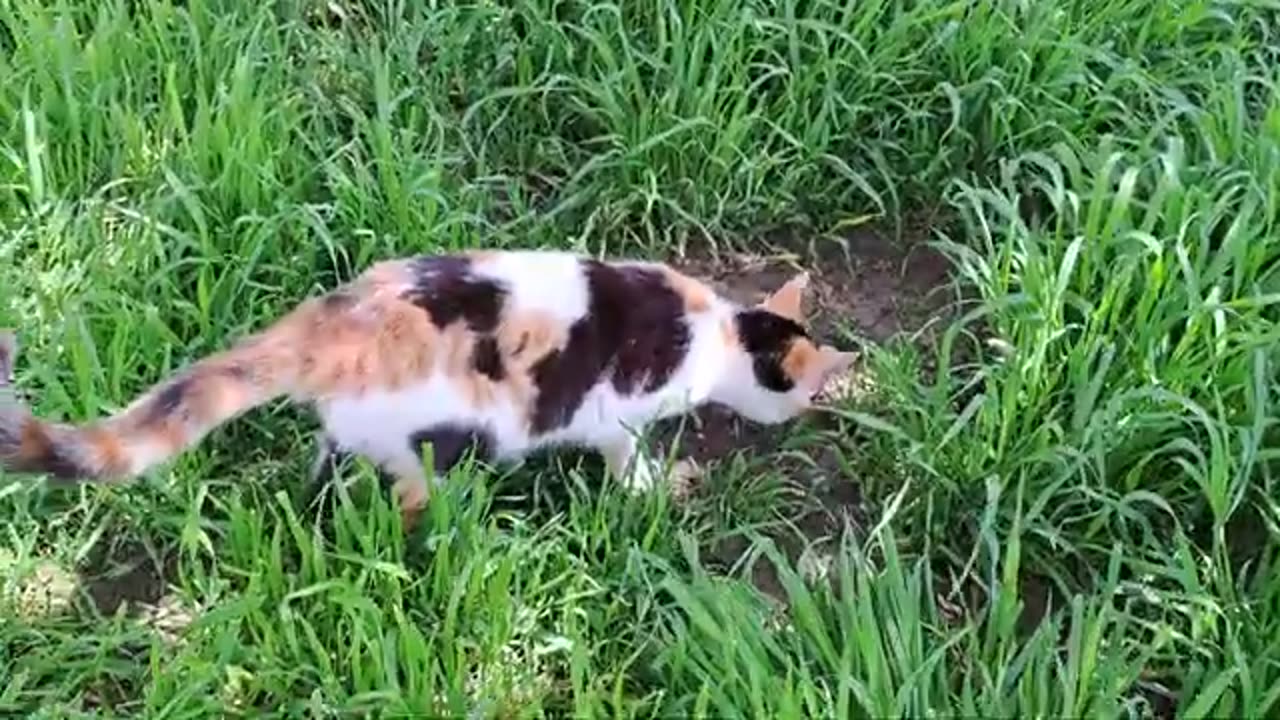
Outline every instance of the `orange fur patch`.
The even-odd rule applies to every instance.
[[[358,293],[367,297],[383,294],[398,295],[402,293],[413,285],[413,276],[409,266],[409,261],[404,259],[393,259],[378,262],[372,265],[351,283],[351,287]]]
[[[292,332],[283,333],[280,342],[293,342],[308,349],[302,359],[298,386],[303,395],[320,397],[341,393],[361,393],[373,388],[394,390],[429,373],[441,342],[440,334],[421,310],[401,299],[388,286],[379,286],[360,296],[350,305],[332,311],[321,304],[311,305],[291,319]],[[385,274],[393,272],[395,268],[391,266],[379,269]]]
[[[398,300],[386,306],[375,340],[379,365],[378,373],[383,385],[393,391],[430,374],[434,346],[438,341],[438,333],[423,313],[411,304]]]
[[[28,417],[20,429],[20,440],[17,455],[18,463],[40,463],[52,453],[52,441],[42,423],[33,417]]]
[[[818,348],[810,341],[806,339],[797,339],[791,345],[781,364],[784,371],[793,381],[798,382],[802,381],[820,365],[821,359],[821,354]]]
[[[668,266],[663,266],[663,271],[670,286],[684,301],[685,310],[690,313],[700,313],[708,311],[711,307],[715,294],[709,287],[700,281],[683,274]]]
[[[501,320],[497,333],[497,338],[500,350],[508,364],[518,368],[528,369],[550,352],[561,349],[567,340],[567,328],[549,313],[534,311],[507,312]]]
[[[159,440],[170,454],[181,450],[186,444],[188,437],[186,428],[173,417],[167,422],[163,423],[158,430],[156,434]]]
[[[548,313],[536,311],[509,311],[501,320],[497,333],[498,348],[506,371],[502,384],[520,409],[526,423],[531,422],[533,409],[537,394],[537,390],[531,373],[537,363],[551,353],[563,349],[568,339],[568,327]]]
[[[126,473],[129,468],[129,457],[119,436],[107,428],[95,427],[86,430],[85,441],[96,456],[103,472],[112,475]]]
[[[396,495],[401,507],[401,515],[402,529],[406,532],[413,530],[420,519],[423,508],[425,507],[429,497],[429,489],[426,483],[416,479],[400,479],[393,485],[392,492]]]

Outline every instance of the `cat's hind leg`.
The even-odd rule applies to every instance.
[[[313,489],[330,483],[334,479],[340,465],[350,458],[350,454],[341,450],[335,441],[324,433],[318,433],[316,437],[316,451],[309,475],[309,483]]]
[[[309,471],[304,501],[304,507],[313,508],[335,479],[341,465],[348,459],[349,455],[341,451],[334,440],[322,432],[315,436],[315,456]]]
[[[414,433],[400,444],[388,443],[371,447],[371,453],[365,456],[377,466],[381,486],[392,493],[399,502],[403,529],[407,532],[413,529],[428,501],[433,487],[473,448],[481,458],[487,456],[489,440],[485,434],[477,431],[445,425],[428,428]],[[313,484],[319,487],[330,483],[334,478],[338,467],[356,454],[345,450],[326,433],[319,440],[320,445],[312,472]],[[424,462],[423,448],[428,445],[432,448],[432,463],[429,469]]]
[[[344,449],[330,436],[322,432],[317,434],[315,458],[310,469],[305,507],[313,507],[327,490],[331,489],[334,483],[341,480],[341,474],[343,470],[350,467],[357,457],[356,453]],[[392,489],[398,481],[397,476],[378,463],[373,463],[380,488],[385,491]]]
[[[398,498],[406,531],[414,527],[429,498],[431,490],[472,450],[482,459],[487,457],[490,442],[486,434],[478,430],[450,425],[443,425],[423,429],[414,433],[407,439],[406,448],[409,452],[387,467],[396,478],[391,490]],[[431,448],[431,468],[428,472],[424,455],[427,447]]]
[[[400,509],[403,530],[407,533],[415,529],[430,496],[430,480],[420,470],[414,473],[392,473],[394,479],[390,484],[391,491],[397,498]]]

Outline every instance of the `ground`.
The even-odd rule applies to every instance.
[[[1123,0],[616,3],[569,0],[428,4],[298,0],[108,3],[0,2],[0,317],[23,338],[15,381],[43,415],[74,422],[105,415],[178,368],[385,257],[463,248],[550,247],[671,261],[750,301],[802,268],[813,271],[817,331],[860,356],[820,413],[766,432],[710,408],[653,439],[701,462],[677,493],[632,497],[607,481],[590,455],[556,453],[511,470],[461,467],[410,535],[367,466],[347,467],[335,497],[315,508],[304,501],[315,419],[276,403],[216,430],[200,447],[130,484],[58,487],[41,478],[0,476],[0,713],[23,717],[429,716],[846,717],[1273,717],[1280,706],[1280,504],[1276,501],[1280,256],[1280,16],[1265,3],[1154,3]]]

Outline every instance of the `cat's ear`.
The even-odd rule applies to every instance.
[[[803,324],[803,300],[811,279],[808,272],[801,272],[793,277],[760,304],[763,308],[773,313],[789,319],[797,323]]]
[[[857,357],[857,353],[848,351],[842,351],[830,346],[822,346],[819,350],[819,361],[817,365],[819,376],[819,386],[823,386],[833,378],[844,374],[851,368]]]

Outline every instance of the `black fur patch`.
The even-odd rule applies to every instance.
[[[492,335],[486,335],[477,339],[472,355],[472,365],[476,372],[486,376],[495,381],[501,381],[505,376],[505,369],[497,341]]]
[[[426,256],[415,259],[411,265],[414,276],[414,286],[408,293],[409,299],[428,312],[434,324],[439,328],[444,328],[459,319],[463,320],[472,331],[479,333],[491,333],[496,329],[507,295],[507,290],[496,282],[471,275],[471,262],[469,258],[454,256]]]
[[[14,433],[0,433],[0,447],[6,454],[16,453],[21,445],[24,434],[30,432],[39,436],[39,454],[20,461],[12,460],[11,469],[22,473],[45,474],[55,481],[72,482],[92,477],[94,474],[91,469],[83,465],[73,452],[67,449],[70,439],[66,431],[56,426],[46,426],[30,429],[25,428],[26,423],[39,422],[31,418],[27,418],[17,425]]]
[[[46,455],[41,464],[41,469],[56,480],[64,481],[74,481],[88,477],[93,474],[76,459],[56,444],[51,444]]]
[[[789,319],[761,309],[750,309],[738,313],[735,318],[738,333],[744,348],[753,357],[753,369],[756,380],[764,387],[775,392],[786,393],[794,387],[794,381],[783,371],[782,364],[792,343],[798,338],[807,338],[808,334],[800,325]]]
[[[144,419],[144,424],[151,424],[160,422],[181,410],[193,381],[192,377],[184,374],[170,381],[158,391],[150,401]]]
[[[408,440],[410,448],[420,458],[424,452],[423,444],[431,444],[433,451],[433,470],[438,475],[444,475],[463,458],[469,449],[474,448],[476,458],[480,460],[488,459],[492,442],[488,434],[478,429],[447,424],[432,427],[413,433]]]
[[[193,369],[181,372],[159,388],[148,404],[143,420],[144,424],[159,423],[175,415],[186,418],[186,410],[185,406],[193,386],[200,381],[202,377],[209,377],[216,373],[237,382],[250,383],[254,381],[252,367],[236,363],[210,369],[208,373]]]
[[[533,380],[539,391],[533,412],[532,429],[537,434],[567,425],[593,386],[607,378],[619,393],[626,394],[653,392],[667,382],[687,353],[691,337],[682,299],[659,270],[641,267],[618,267],[595,261],[583,261],[589,296],[587,313],[571,326],[566,347],[539,360],[532,368]]]

